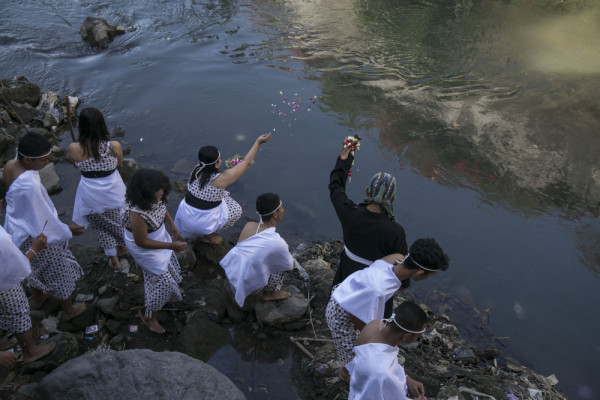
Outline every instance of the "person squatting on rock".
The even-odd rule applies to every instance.
[[[235,300],[242,307],[246,297],[253,293],[261,294],[264,301],[281,300],[290,297],[290,292],[280,290],[283,280],[283,271],[290,271],[293,267],[293,258],[284,239],[276,231],[276,225],[284,219],[284,208],[282,202],[277,194],[266,193],[258,196],[256,203],[257,212],[260,218],[259,222],[248,222],[243,229],[237,243],[220,262],[228,278],[235,295]]]
[[[406,375],[404,369],[398,362],[398,345],[408,345],[414,342],[424,333],[428,315],[416,304],[406,300],[395,309],[393,314],[387,319],[377,319],[370,322],[363,328],[354,346],[355,357],[346,366],[350,376],[350,387],[349,400],[382,400],[386,399],[403,400],[407,399],[407,391],[411,392],[415,399],[426,400],[423,384],[412,379]]]
[[[376,260],[393,253],[406,254],[408,250],[404,229],[396,220],[393,210],[393,203],[396,192],[396,180],[391,174],[381,172],[374,175],[366,189],[366,198],[363,203],[357,205],[348,198],[345,190],[350,169],[354,159],[354,153],[348,148],[343,148],[330,175],[330,198],[342,227],[344,246],[333,282],[332,287],[340,283],[353,273],[369,266]],[[385,315],[390,316],[393,306],[391,299],[385,306]],[[408,287],[410,280],[405,280],[402,287]]]
[[[30,249],[34,238],[43,233],[47,238],[47,247],[38,253],[31,263],[32,272],[26,280],[33,296],[32,307],[39,308],[50,297],[55,297],[60,301],[63,320],[70,320],[87,309],[84,303],[72,304],[71,298],[77,280],[83,275],[83,271],[68,248],[68,243],[73,234],[78,235],[84,233],[84,226],[68,225],[61,222],[53,203],[40,180],[39,171],[47,164],[52,145],[42,136],[36,133],[28,133],[19,141],[17,159],[6,162],[3,174],[3,178],[9,186],[6,198],[5,230],[12,236],[13,243],[25,252]]]
[[[265,143],[271,138],[271,132],[259,136],[245,157],[243,161],[221,173],[218,172],[222,164],[221,154],[215,146],[205,146],[201,147],[198,154],[199,164],[195,167],[190,176],[185,197],[180,203],[175,216],[175,223],[180,233],[183,238],[200,237],[203,242],[214,244],[219,244],[223,241],[219,233],[235,224],[242,214],[241,206],[235,201],[225,189],[242,177],[251,165],[261,144]]]
[[[376,261],[369,267],[358,271],[352,274],[340,284],[334,287],[332,295],[326,308],[326,320],[332,335],[338,360],[345,364],[351,361],[354,355],[353,347],[361,329],[373,319],[383,319],[385,304],[401,286],[403,280],[410,279],[417,281],[424,280],[432,276],[438,271],[448,269],[449,259],[435,240],[430,238],[416,240],[411,246],[410,252],[405,255],[399,254],[392,254]],[[348,371],[343,367],[339,373],[341,380],[348,381]]]
[[[33,339],[29,303],[21,283],[31,272],[30,261],[46,247],[46,237],[42,232],[32,240],[31,248],[26,251],[25,255],[15,246],[10,235],[0,226],[0,330],[4,330],[15,334],[17,339],[23,350],[23,362],[26,364],[39,359],[50,353],[55,347],[54,343],[36,345]],[[17,360],[17,355],[9,351],[0,351],[0,366],[7,368],[12,368]],[[0,179],[0,204],[4,200],[8,187],[4,181]]]
[[[123,162],[123,153],[120,143],[116,141],[110,141],[110,136],[102,114],[99,110],[90,107],[82,110],[79,116],[79,136],[77,142],[69,144],[69,156],[75,167],[81,171],[81,177],[76,193],[73,210],[73,221],[80,225],[89,226],[97,235],[100,245],[109,259],[109,265],[115,270],[120,270],[121,266],[118,257],[127,252],[123,238],[123,228],[120,217],[120,211],[125,202],[125,186],[119,172],[115,169]]]
[[[127,185],[126,198],[127,203],[123,210],[122,219],[125,227],[124,234],[125,243],[131,255],[137,264],[142,268],[144,279],[145,305],[145,315],[140,317],[149,329],[157,333],[164,333],[165,329],[158,322],[156,312],[162,309],[167,302],[183,300],[178,285],[182,281],[179,263],[174,252],[183,253],[188,243],[173,240],[177,238],[178,232],[166,207],[166,202],[170,187],[169,179],[160,171],[148,169],[142,169],[134,174]],[[165,228],[165,221],[169,224],[170,232]]]

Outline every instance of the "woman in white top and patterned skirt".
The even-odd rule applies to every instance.
[[[180,203],[174,221],[182,238],[200,237],[203,242],[214,244],[219,244],[223,241],[220,232],[234,225],[241,216],[242,212],[241,206],[235,201],[225,189],[240,178],[251,165],[261,144],[266,143],[272,135],[268,133],[258,137],[250,150],[241,162],[220,174],[218,171],[222,164],[221,154],[215,146],[203,146],[198,153],[199,163],[192,172],[187,186],[188,190],[185,197]]]
[[[73,163],[81,172],[81,177],[75,199],[72,219],[75,223],[89,227],[96,233],[101,246],[109,259],[109,265],[117,271],[121,268],[118,256],[127,252],[123,239],[123,229],[119,214],[125,200],[125,186],[119,172],[115,169],[122,164],[123,154],[120,143],[116,141],[111,141],[102,113],[94,108],[86,108],[81,111],[79,118],[79,134],[78,141],[69,145],[69,155]]]

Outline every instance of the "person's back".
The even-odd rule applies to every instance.
[[[409,301],[404,301],[388,319],[372,321],[364,327],[355,344],[354,350],[356,354],[355,358],[346,366],[350,374],[350,400],[405,400],[408,388],[416,399],[425,399],[423,385],[405,375],[404,369],[398,362],[398,345],[407,345],[418,339],[424,331],[427,319],[425,312],[417,305]]]
[[[241,307],[245,300],[252,293],[261,294],[263,301],[282,300],[291,296],[289,292],[281,290],[283,279],[282,272],[291,270],[293,266],[293,259],[283,238],[275,231],[277,223],[283,220],[284,212],[284,207],[278,195],[271,193],[266,193],[258,196],[256,203],[257,212],[261,218],[259,222],[248,222],[242,231],[236,245],[220,262],[228,278],[235,295],[235,299]]]

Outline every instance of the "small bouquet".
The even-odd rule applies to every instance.
[[[236,153],[236,154],[225,161],[225,164],[227,168],[231,168],[237,165],[243,161],[244,161],[243,157]]]
[[[353,155],[355,151],[359,150],[360,146],[360,140],[362,140],[362,138],[357,134],[353,135],[355,136],[349,136],[345,139],[343,147],[349,149]]]
[[[359,150],[360,146],[360,140],[362,140],[362,138],[357,134],[353,135],[355,136],[348,136],[344,141],[343,149],[349,149],[351,154],[352,154],[353,156],[355,151]],[[352,173],[351,168],[348,173],[348,181],[351,182],[351,175]],[[353,159],[352,166],[354,165],[354,161]]]

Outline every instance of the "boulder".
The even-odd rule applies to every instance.
[[[226,329],[209,320],[202,311],[195,311],[189,318],[178,339],[177,346],[177,350],[190,356],[200,360],[207,361],[216,351],[230,341],[229,333]]]
[[[110,133],[111,138],[122,137],[125,135],[125,131],[123,127],[121,126],[117,126],[111,130]]]
[[[241,391],[225,376],[212,367],[198,360],[177,352],[156,352],[144,349],[137,349],[117,352],[111,350],[88,353],[66,363],[42,379],[36,388],[35,399],[56,400],[66,400],[83,399],[94,400],[117,399],[167,399],[194,400],[225,399],[240,400],[245,398]]]
[[[39,100],[41,91],[39,86],[29,82],[23,76],[14,80],[6,80],[1,82],[9,87],[3,87],[1,91],[5,99],[10,103],[28,104],[29,105],[35,107]]]
[[[140,164],[132,158],[123,158],[123,164],[117,168],[124,182],[127,183],[128,181],[134,173],[141,169]]]
[[[40,113],[36,108],[32,106],[27,103],[21,103],[11,102],[11,111],[13,111],[18,115],[20,119],[24,124],[28,124],[33,121],[35,117]],[[13,118],[18,119],[13,116]]]
[[[180,265],[181,271],[190,271],[194,269],[196,264],[196,256],[192,246],[188,245],[183,253],[176,253],[176,256]]]
[[[84,40],[92,45],[103,49],[107,47],[109,43],[111,43],[114,37],[125,33],[124,27],[113,24],[108,24],[107,21],[99,17],[92,17],[88,16],[84,21],[80,28],[80,32]]]
[[[39,172],[40,177],[42,185],[43,185],[49,194],[52,194],[60,191],[61,189],[60,179],[55,169],[54,163],[50,162],[43,168]]]
[[[284,300],[270,301],[264,301],[260,300],[256,302],[255,309],[256,317],[259,322],[278,327],[283,327],[288,323],[296,321],[302,317],[306,312],[309,304],[308,299],[296,288],[292,286],[286,286],[281,289],[291,292],[292,296]]]

